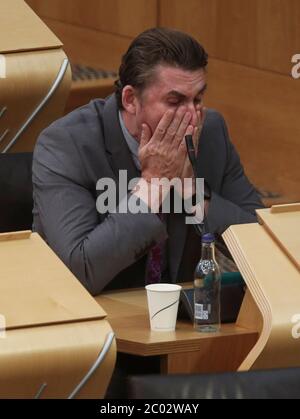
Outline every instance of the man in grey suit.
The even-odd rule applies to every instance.
[[[263,207],[256,191],[245,175],[237,153],[229,138],[224,120],[216,111],[208,110],[204,119],[203,98],[206,87],[206,75],[207,55],[202,47],[191,37],[178,31],[156,28],[144,32],[135,39],[122,59],[116,93],[105,100],[95,100],[52,124],[40,136],[34,152],[33,167],[34,209],[34,230],[39,232],[62,260],[93,295],[99,294],[103,289],[135,287],[144,285],[149,273],[149,259],[159,247],[160,257],[160,281],[177,282],[191,280],[195,264],[199,258],[200,240],[196,235],[192,226],[185,223],[186,214],[171,213],[161,218],[161,206],[171,190],[169,184],[159,187],[152,179],[184,179],[193,177],[185,146],[185,135],[192,135],[197,149],[197,176],[205,179],[209,188],[205,196],[205,212],[204,225],[206,230],[220,235],[231,224],[256,222],[255,209]],[[134,178],[138,178],[138,185],[133,190],[118,198],[118,206],[128,203],[133,196],[149,209],[149,213],[121,213],[118,209],[101,213],[96,209],[96,202],[101,192],[96,187],[98,181],[104,178],[113,179],[117,184],[120,170],[125,170],[129,181]],[[191,190],[184,192],[184,197],[194,194],[194,185]]]

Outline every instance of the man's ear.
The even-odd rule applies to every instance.
[[[122,103],[125,110],[129,113],[133,115],[137,114],[136,113],[137,105],[137,101],[136,90],[130,85],[128,85],[123,88],[122,95]]]

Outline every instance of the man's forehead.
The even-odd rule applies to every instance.
[[[166,92],[166,95],[169,96],[173,96],[184,99],[186,95],[182,91],[174,89],[171,90]],[[194,92],[197,94],[202,94],[206,91],[207,87],[207,83],[204,84],[204,85],[199,88]]]
[[[168,84],[174,82],[181,83],[179,82],[186,83],[200,83],[201,81],[206,82],[206,73],[204,69],[200,68],[196,70],[187,70],[182,68],[169,66],[165,65],[158,65],[154,71],[155,77],[157,82],[163,82],[164,84]]]
[[[176,86],[189,86],[198,87],[200,91],[206,84],[206,71],[202,68],[195,70],[186,70],[181,68],[163,65],[159,65],[155,70],[155,83],[160,85],[165,89],[170,91],[177,91]]]

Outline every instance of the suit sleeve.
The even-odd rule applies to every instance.
[[[213,190],[210,202],[208,213],[204,221],[206,231],[214,232],[220,235],[230,226],[236,224],[253,223],[257,222],[255,210],[264,207],[255,188],[249,181],[245,174],[238,154],[229,138],[228,131],[224,120],[221,118],[222,127],[224,135],[224,139],[226,152],[226,163],[221,190],[218,194]]]
[[[47,241],[50,246],[87,289],[91,294],[96,295],[121,271],[138,260],[142,256],[147,253],[150,247],[167,237],[167,233],[164,225],[155,214],[147,213],[132,214],[128,213],[111,213],[101,222],[96,209],[95,193],[96,185],[89,185],[85,166],[82,162],[80,152],[66,129],[51,128],[42,133],[34,151],[33,168],[33,179],[35,210],[37,223],[33,226]],[[129,200],[128,195],[124,199]]]

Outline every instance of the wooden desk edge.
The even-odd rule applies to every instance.
[[[204,347],[208,347],[221,344],[225,341],[238,341],[242,342],[244,340],[249,342],[249,352],[259,339],[259,334],[257,331],[245,329],[245,332],[223,334],[203,335],[202,340],[195,336],[195,339],[191,339],[187,342],[178,340],[174,345],[174,341],[168,342],[145,343],[133,341],[129,341],[125,339],[116,337],[117,347],[118,352],[146,357],[148,356],[169,355],[173,353],[183,353],[192,352],[200,350]]]

